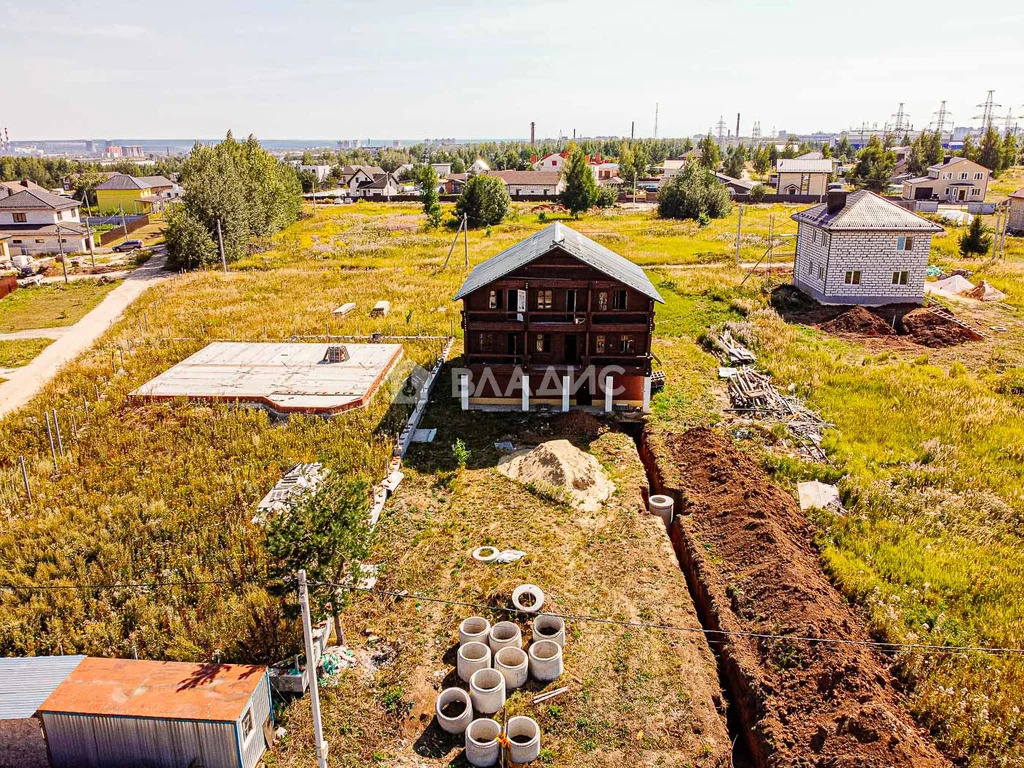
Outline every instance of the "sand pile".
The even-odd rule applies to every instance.
[[[579,449],[567,440],[552,440],[531,449],[517,452],[501,459],[497,470],[511,479],[566,498],[573,506],[585,511],[596,511],[614,491],[614,486],[595,457]]]
[[[820,325],[820,329],[829,333],[852,333],[871,336],[887,336],[895,333],[891,326],[883,319],[869,310],[861,306],[855,306],[831,320]]]

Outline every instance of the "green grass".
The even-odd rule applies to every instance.
[[[75,323],[97,305],[120,281],[115,281],[105,284],[92,280],[80,280],[66,284],[49,284],[17,290],[0,300],[0,333],[7,333],[21,330],[69,326]]]
[[[54,340],[43,338],[28,338],[30,339],[6,340],[0,340],[0,368],[14,368],[26,365],[48,346]]]

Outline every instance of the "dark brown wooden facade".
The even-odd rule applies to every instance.
[[[478,399],[508,397],[508,383],[520,374],[529,375],[531,393],[536,394],[545,376],[550,377],[553,368],[560,375],[571,374],[574,384],[573,403],[583,405],[598,404],[603,395],[604,372],[612,367],[614,386],[623,388],[622,401],[639,402],[643,396],[644,379],[651,374],[651,340],[654,327],[654,300],[640,292],[555,247],[543,255],[464,296],[462,319],[465,342],[465,364],[478,381],[486,368],[497,386],[476,395]],[[592,372],[589,379],[583,378],[588,370]]]

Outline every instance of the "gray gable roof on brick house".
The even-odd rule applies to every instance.
[[[474,268],[454,298],[458,300],[552,251],[558,249],[616,280],[660,303],[665,302],[641,268],[627,259],[559,222],[555,222],[526,239],[497,254]]]
[[[828,203],[822,203],[794,214],[790,217],[799,223],[805,223],[830,231],[860,230],[865,231],[917,231],[935,233],[944,231],[940,226],[914,213],[867,190],[861,190],[849,194],[843,207],[835,213],[828,213]]]

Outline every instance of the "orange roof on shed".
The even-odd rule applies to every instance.
[[[55,713],[207,721],[233,722],[239,719],[267,669],[262,666],[205,664],[86,657],[76,668],[50,695],[37,710],[41,713]]]

